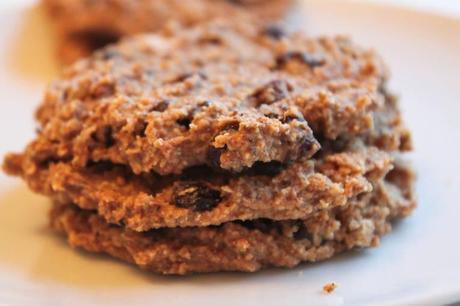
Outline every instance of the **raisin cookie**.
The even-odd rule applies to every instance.
[[[155,272],[170,274],[218,271],[254,271],[267,266],[292,267],[301,262],[322,260],[351,248],[377,245],[380,236],[388,232],[392,220],[406,216],[416,207],[412,191],[413,175],[409,166],[400,160],[404,152],[411,150],[411,137],[402,120],[397,98],[387,90],[387,69],[377,53],[359,47],[344,37],[311,38],[299,33],[286,34],[282,29],[249,23],[235,24],[225,20],[213,20],[188,28],[172,28],[153,34],[145,34],[129,38],[100,50],[63,71],[61,78],[50,84],[37,111],[38,126],[37,135],[22,153],[7,154],[3,167],[7,173],[22,177],[34,191],[48,196],[52,201],[51,224],[57,230],[67,234],[71,245],[98,252],[105,252]]]
[[[153,228],[218,225],[227,221],[266,218],[277,220],[305,218],[317,211],[345,205],[348,200],[362,194],[372,191],[374,185],[386,175],[393,167],[393,158],[387,153],[371,147],[352,152],[329,154],[318,160],[310,160],[294,163],[284,168],[280,165],[258,165],[245,172],[235,175],[214,172],[208,168],[192,168],[178,176],[162,177],[153,174],[135,175],[126,168],[112,164],[94,164],[84,169],[79,170],[64,162],[51,163],[47,169],[28,175],[21,167],[21,156],[9,158],[6,167],[12,173],[17,169],[33,190],[65,203],[73,203],[84,209],[96,210],[108,223],[123,224],[134,231],[145,231]]]
[[[115,42],[122,37],[139,33],[157,31],[172,21],[179,26],[187,27],[216,18],[228,18],[242,23],[249,19],[256,19],[259,23],[276,21],[283,16],[292,1],[288,0],[156,0],[102,0],[92,1],[70,0],[42,0],[43,5],[58,35],[59,43],[58,55],[62,62],[69,64],[80,58],[88,56],[91,52],[108,44]]]
[[[343,37],[313,39],[300,34],[293,34],[274,38],[258,28],[247,25],[235,27],[223,22],[213,22],[190,29],[162,35],[143,35],[102,50],[66,70],[60,79],[49,86],[37,114],[39,125],[39,135],[26,149],[26,156],[30,163],[44,165],[52,161],[70,161],[74,167],[84,167],[92,161],[107,161],[128,166],[135,174],[154,172],[161,175],[178,174],[189,167],[203,165],[234,172],[241,172],[259,162],[279,162],[284,164],[311,157],[320,147],[317,138],[324,142],[362,137],[371,138],[382,150],[398,150],[402,143],[408,143],[408,135],[397,113],[390,118],[393,141],[378,141],[388,128],[376,130],[381,117],[388,116],[385,86],[386,70],[381,60],[374,52],[361,49]]]
[[[166,274],[185,274],[195,272],[236,271],[252,272],[268,266],[293,267],[302,262],[314,262],[327,259],[338,253],[354,248],[373,247],[379,244],[379,237],[391,231],[391,221],[407,216],[415,206],[412,191],[413,173],[407,168],[397,167],[388,174],[386,180],[379,183],[373,192],[350,200],[345,206],[319,212],[304,220],[276,221],[264,219],[228,222],[218,226],[159,229],[141,233],[130,230],[123,227],[109,224],[100,216],[94,212],[80,209],[73,205],[63,205],[55,204],[50,215],[52,227],[66,235],[71,246],[81,248],[93,252],[103,252],[151,271]]]

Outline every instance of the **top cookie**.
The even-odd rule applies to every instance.
[[[65,71],[60,79],[49,86],[37,115],[40,124],[38,137],[28,148],[29,156],[37,162],[56,160],[71,160],[73,165],[83,167],[90,161],[108,161],[129,166],[134,173],[153,171],[162,175],[182,172],[186,168],[197,165],[207,165],[234,172],[241,172],[257,163],[274,161],[285,163],[312,156],[320,147],[311,130],[322,139],[352,138],[374,132],[374,116],[385,107],[384,87],[386,72],[380,59],[374,52],[358,48],[344,37],[311,39],[299,34],[286,35],[278,29],[259,29],[250,25],[229,25],[225,22],[215,21],[189,29],[139,36],[97,52],[90,58],[79,62]]]
[[[167,23],[172,21],[179,25],[188,26],[208,21],[214,18],[224,17],[241,22],[244,18],[253,17],[260,21],[268,21],[275,20],[281,17],[289,6],[291,0],[161,0],[104,0],[92,1],[70,0],[42,0],[43,4],[49,14],[61,41],[59,56],[66,63],[70,63],[89,54],[93,51],[109,43],[114,42],[123,36],[139,33],[156,31],[160,29]]]

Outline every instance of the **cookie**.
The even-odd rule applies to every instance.
[[[413,173],[407,168],[397,167],[387,175],[387,180],[379,182],[373,192],[350,200],[345,206],[321,211],[314,214],[305,220],[273,221],[265,219],[229,222],[218,226],[161,229],[140,233],[118,226],[109,224],[100,216],[94,212],[80,209],[73,205],[54,205],[50,216],[52,227],[66,235],[71,246],[82,248],[88,251],[107,253],[122,260],[133,263],[144,269],[163,274],[185,274],[195,272],[238,271],[252,272],[268,266],[285,267],[293,267],[302,262],[314,262],[327,259],[336,254],[355,248],[369,247],[378,245],[380,236],[391,231],[391,221],[408,215],[415,206],[412,191]]]
[[[310,38],[300,33],[289,34],[278,28],[215,19],[186,29],[170,27],[155,34],[138,35],[102,49],[66,69],[60,78],[48,87],[37,113],[38,124],[37,136],[22,153],[6,155],[3,167],[8,174],[22,177],[34,191],[46,195],[55,203],[51,215],[51,226],[68,235],[71,245],[98,252],[104,252],[156,272],[170,274],[219,271],[254,271],[268,266],[291,267],[301,262],[322,260],[349,249],[377,245],[380,236],[388,232],[393,219],[407,216],[416,205],[412,192],[413,176],[409,166],[399,160],[403,152],[411,150],[411,137],[403,122],[396,97],[387,89],[388,70],[375,52],[360,48],[345,37]]]
[[[47,12],[54,28],[58,34],[59,44],[58,55],[63,62],[69,64],[80,58],[85,57],[95,50],[107,44],[115,42],[122,37],[139,33],[158,31],[168,23],[173,22],[180,26],[189,27],[193,25],[208,21],[214,18],[227,18],[231,20],[236,20],[241,23],[248,19],[254,19],[261,23],[277,20],[283,16],[292,1],[288,0],[240,0],[236,1],[230,0],[140,0],[135,1],[125,0],[72,1],[66,0],[42,0],[43,6]]]
[[[345,205],[348,200],[361,194],[370,192],[375,184],[384,177],[393,166],[393,159],[389,154],[374,148],[365,147],[353,152],[327,154],[319,160],[310,160],[294,163],[284,168],[280,165],[270,164],[251,168],[251,170],[236,176],[223,173],[215,173],[211,169],[202,167],[191,169],[179,176],[163,177],[155,175],[135,175],[126,168],[111,164],[95,164],[79,171],[67,163],[50,164],[49,168],[30,175],[25,172],[17,173],[23,176],[33,190],[65,203],[73,203],[85,209],[95,210],[110,223],[121,224],[135,231],[145,231],[152,228],[202,226],[215,225],[230,221],[266,218],[277,220],[304,218],[319,210]],[[8,158],[7,169],[21,169],[22,163],[21,156]]]
[[[35,163],[70,160],[75,167],[84,167],[91,161],[106,161],[126,165],[136,174],[154,172],[161,175],[178,174],[191,166],[204,165],[233,172],[241,172],[259,162],[279,162],[284,164],[311,157],[320,147],[317,140],[353,139],[375,133],[376,117],[386,113],[386,98],[384,90],[386,71],[381,60],[374,52],[360,49],[344,38],[308,38],[301,34],[293,34],[277,39],[250,25],[242,25],[237,29],[224,22],[212,22],[195,28],[162,35],[139,36],[103,50],[69,68],[60,79],[49,86],[37,114],[40,126],[37,138],[27,149],[27,157]],[[399,146],[392,142],[380,142],[382,150],[398,150]],[[399,132],[393,135],[396,140],[402,137]]]

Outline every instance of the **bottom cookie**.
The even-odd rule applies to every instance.
[[[228,222],[218,226],[179,228],[165,228],[142,232],[135,232],[121,226],[109,224],[94,211],[82,210],[71,204],[54,204],[50,215],[52,228],[66,234],[70,245],[94,252],[103,252],[151,271],[164,274],[185,274],[195,272],[238,271],[252,272],[268,266],[285,267],[293,267],[302,262],[313,262],[329,258],[338,253],[358,247],[370,247],[379,245],[379,237],[391,230],[391,221],[408,215],[415,206],[412,191],[413,175],[410,169],[398,166],[387,175],[385,180],[377,184],[372,192],[354,199],[345,205],[328,211],[318,212],[306,220],[274,221],[264,219]]]

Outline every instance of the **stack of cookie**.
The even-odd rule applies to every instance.
[[[410,136],[401,119],[396,98],[387,91],[387,71],[381,59],[372,51],[360,48],[345,37],[309,38],[302,34],[288,34],[278,27],[261,27],[215,20],[186,29],[175,28],[129,38],[99,51],[65,70],[61,78],[49,86],[37,114],[39,125],[37,136],[22,153],[8,155],[3,166],[8,173],[22,177],[34,191],[49,196],[54,203],[50,216],[53,228],[66,234],[71,245],[95,252],[104,252],[152,271],[168,274],[219,271],[255,271],[267,266],[292,267],[304,261],[315,262],[353,248],[378,245],[380,236],[390,231],[392,220],[407,216],[415,206],[412,191],[413,174],[401,158],[401,152],[411,150]]]

